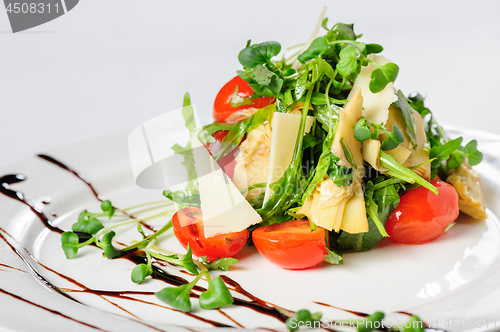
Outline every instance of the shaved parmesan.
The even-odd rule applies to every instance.
[[[375,94],[370,91],[369,87],[369,83],[371,79],[371,74],[376,68],[373,64],[369,63],[366,67],[362,67],[360,73],[355,81],[352,89],[348,97],[349,101],[351,99],[357,89],[360,87],[363,98],[363,117],[376,124],[386,123],[389,113],[388,109],[391,104],[397,100],[397,96],[394,90],[393,83],[389,83],[381,92]],[[367,58],[379,65],[384,65],[392,61],[382,56],[371,54]]]
[[[268,169],[267,186],[265,194],[264,203],[269,199],[273,192],[268,186],[281,178],[288,167],[292,159],[300,123],[301,119],[301,115],[297,114],[281,113],[275,112],[273,116],[272,125],[271,151],[269,165]],[[314,117],[308,116],[306,120],[305,132],[308,133],[315,119]]]
[[[209,238],[217,235],[241,231],[254,224],[258,223],[262,220],[259,214],[250,205],[228,177],[220,168],[213,172],[198,178],[200,196],[205,238]]]

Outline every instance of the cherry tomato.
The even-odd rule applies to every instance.
[[[201,208],[187,207],[176,212],[172,219],[174,233],[179,242],[186,248],[189,242],[193,255],[198,257],[207,256],[207,261],[212,261],[222,257],[231,257],[238,253],[244,246],[249,236],[248,230],[237,232],[219,235],[209,238],[205,238],[203,224]]]
[[[228,117],[232,115],[233,113],[250,108],[256,108],[258,109],[267,106],[273,102],[273,98],[267,97],[260,97],[252,100],[253,104],[233,107],[230,104],[236,89],[238,90],[237,95],[242,98],[250,98],[254,91],[248,84],[248,82],[244,81],[238,76],[237,76],[224,85],[217,95],[214,104],[214,108],[213,115],[215,122],[221,123],[222,122],[238,122],[238,120],[234,121],[227,121]]]
[[[236,164],[235,155],[238,150],[236,149],[229,153],[218,161],[218,164],[229,177],[231,180],[233,179],[234,171]],[[215,154],[220,150],[222,141],[229,131],[223,131],[221,130],[216,132],[212,135],[216,140],[216,142],[207,144],[206,147],[211,155]]]
[[[416,244],[428,242],[436,239],[444,235],[446,228],[455,221],[459,214],[458,195],[454,188],[449,184],[443,181],[437,180],[430,181],[438,190],[438,195],[436,195],[424,187],[419,187],[408,192],[401,197],[399,205],[390,215],[386,223],[386,229],[392,241],[396,243],[407,244]]]
[[[261,255],[271,262],[282,267],[289,269],[306,269],[320,264],[325,258],[326,253],[325,240],[326,232],[324,228],[318,227],[316,231],[311,231],[309,221],[305,220],[293,220],[278,224],[258,228],[253,232],[252,237],[255,246]]]

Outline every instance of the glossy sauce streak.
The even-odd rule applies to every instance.
[[[22,192],[17,191],[10,189],[10,185],[24,181],[27,178],[21,174],[11,174],[0,177],[0,193],[6,196],[16,200],[28,206],[37,216],[47,228],[54,232],[63,233],[64,231],[51,223],[51,221],[47,218],[43,212],[36,208],[31,202],[27,200]]]
[[[63,169],[73,174],[87,185],[97,200],[101,201],[101,202],[105,200],[105,198],[99,194],[90,181],[85,175],[81,173],[74,170],[68,166],[61,162],[47,155],[43,154],[38,154],[37,156]],[[140,222],[141,225],[151,231],[155,232],[156,230],[151,226],[143,222]],[[125,211],[122,212],[131,218],[135,219],[135,216],[129,214]],[[118,209],[115,205],[115,209]]]
[[[24,262],[41,282],[48,287],[55,290],[74,301],[79,302],[65,292],[86,293],[95,294],[133,316],[139,318],[105,297],[115,297],[157,306],[183,314],[216,327],[233,327],[189,313],[185,313],[173,308],[147,301],[135,298],[129,295],[154,295],[154,292],[146,291],[111,291],[90,289],[78,281],[60,273],[38,262],[42,266],[49,271],[81,288],[80,290],[68,289],[62,290],[52,284],[35,270],[0,232],[0,237]],[[250,299],[246,300],[234,298],[234,305],[245,307],[255,311],[275,318],[285,324],[288,317],[274,306],[256,297],[241,287],[239,283],[224,275],[219,275],[223,280],[234,291]],[[63,234],[63,230],[53,225],[49,219],[29,201],[25,199],[24,194],[10,189],[10,185],[24,181],[26,177],[20,174],[10,174],[0,178],[0,193],[21,202],[29,207],[49,230]],[[88,179],[84,175],[49,156],[40,153],[39,157],[73,174],[87,185],[98,200],[103,201],[103,197],[99,195]],[[182,277],[170,274],[157,266],[153,265],[153,271],[152,278],[162,281],[174,286],[186,285],[188,281]],[[147,258],[143,251],[134,251],[123,254],[120,258],[129,260],[135,264],[147,263]],[[36,306],[93,328],[102,330],[94,326],[76,320],[51,309],[45,308],[11,293],[7,292],[0,288],[1,292]],[[370,316],[365,313],[347,310],[323,303],[313,301],[314,303],[344,311],[362,317]],[[221,310],[217,310],[239,327],[244,327]],[[196,285],[193,290],[200,293],[206,291],[206,288]],[[136,322],[157,330],[164,331],[140,321],[134,320]],[[155,229],[144,223],[140,223],[154,233]],[[190,297],[199,298],[198,294],[191,292]],[[443,330],[430,329],[424,324],[427,331],[441,331]],[[48,201],[43,201],[42,204],[48,204]],[[12,268],[1,263],[1,266]],[[398,312],[403,314],[412,315],[404,312]],[[3,233],[8,234],[4,230],[0,228]],[[130,218],[136,218],[130,214]],[[270,331],[274,330],[263,328]]]
[[[39,308],[52,313],[56,315],[58,315],[70,320],[89,327],[100,331],[105,331],[107,330],[103,330],[98,327],[89,324],[75,319],[66,315],[62,313],[48,308],[30,301],[19,296],[9,292],[1,288],[0,287],[0,292],[4,294],[12,297],[16,299],[32,305]]]

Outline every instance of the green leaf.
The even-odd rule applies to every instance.
[[[101,203],[101,210],[104,212],[108,212],[109,218],[111,219],[115,211],[115,209],[111,202],[108,200],[106,200]]]
[[[394,82],[398,76],[399,68],[396,64],[392,63],[388,63],[380,67],[377,65],[378,68],[374,70],[371,74],[371,79],[369,83],[369,88],[372,93],[378,93],[382,91],[390,82]]]
[[[330,111],[328,107],[328,105],[313,105],[313,115],[315,116],[316,120],[320,122],[322,126],[323,129],[327,132],[329,131],[330,119]],[[340,109],[338,106],[332,104],[330,105],[332,113],[335,117],[331,119],[332,121],[332,127],[334,127],[337,121],[337,119],[338,113]]]
[[[226,285],[220,277],[216,277],[209,281],[208,289],[200,295],[199,300],[200,307],[207,310],[216,309],[233,304],[234,300]]]
[[[452,168],[450,169],[455,169],[461,166],[464,160],[465,162],[466,157],[462,152],[458,151],[454,151],[451,155],[450,159],[448,161],[448,167]]]
[[[218,258],[214,261],[210,262],[207,261],[207,256],[201,256],[199,260],[207,269],[208,270],[215,270],[217,269],[223,271],[228,271],[230,266],[238,263],[239,262],[236,258],[226,257]]]
[[[97,242],[97,245],[103,249],[105,255],[110,258],[116,258],[121,255],[121,251],[113,246],[112,241],[112,240],[116,235],[115,231],[110,231],[104,235],[101,241]]]
[[[328,174],[331,179],[334,183],[336,185],[340,187],[343,186],[347,186],[351,185],[353,181],[353,177],[354,173],[352,168],[345,166],[339,166],[334,163],[333,163],[328,170]]]
[[[464,152],[468,159],[469,164],[472,166],[478,165],[482,161],[483,157],[483,154],[479,151],[477,149],[477,141],[475,140],[471,140],[464,148]]]
[[[397,95],[398,99],[395,103],[395,106],[401,110],[403,118],[405,122],[406,126],[406,132],[414,149],[418,146],[416,135],[416,125],[412,115],[413,111],[412,112],[413,108],[409,105],[408,101],[401,91],[402,90],[398,90]]]
[[[368,124],[367,125],[366,120],[367,119],[363,118],[357,122],[353,128],[354,130],[354,138],[358,141],[362,142],[370,138],[372,134]]]
[[[94,235],[95,234],[100,230],[104,228],[104,227],[100,220],[94,217],[91,217],[85,220],[86,216],[82,221],[80,217],[78,222],[72,225],[72,230],[75,232],[81,232],[90,234]]]
[[[341,138],[340,142],[343,149],[344,154],[347,160],[351,165],[353,168],[357,168],[357,166],[354,160],[352,153],[349,148],[347,144],[344,139],[345,138]]]
[[[414,172],[407,168],[401,165],[391,156],[387,154],[380,150],[379,158],[380,162],[380,166],[387,168],[388,170],[386,173],[391,176],[396,177],[406,182],[411,183],[417,183],[426,188],[432,192],[436,195],[438,194],[437,190],[434,186]]]
[[[273,57],[279,54],[281,50],[281,44],[275,41],[268,41],[258,44],[257,44],[260,51],[266,59],[270,60]]]
[[[381,53],[383,51],[383,47],[381,45],[375,44],[366,44],[366,53],[369,54],[374,54]]]
[[[336,68],[341,75],[346,77],[354,73],[358,69],[359,65],[357,57],[358,57],[358,49],[354,46],[350,46],[343,48],[341,52],[339,53],[340,61],[337,63]]]
[[[297,59],[302,63],[303,63],[308,60],[327,54],[329,51],[328,43],[324,37],[319,37],[315,39],[314,39],[310,46],[303,53],[299,55]]]
[[[191,134],[195,133],[196,129],[196,124],[194,116],[194,111],[192,105],[191,107],[191,102],[189,93],[186,92],[183,99],[182,114],[184,119],[185,125],[188,129]]]
[[[351,40],[353,41],[357,39],[356,35],[353,28],[354,25],[352,24],[336,23],[332,28],[327,34],[326,37],[328,41],[343,40]]]
[[[147,265],[142,263],[137,265],[136,265],[132,271],[131,278],[131,280],[135,283],[142,283],[145,279],[146,277],[150,276],[153,272],[151,268]]]
[[[71,259],[71,258],[75,257],[78,252],[79,246],[79,240],[78,236],[74,233],[69,231],[61,234],[61,242],[62,248],[65,254],[67,259]]]
[[[248,46],[241,51],[238,56],[238,60],[244,67],[248,68],[252,68],[260,64],[265,64],[269,62],[271,58],[278,54],[281,50],[281,45],[274,41],[268,41],[270,42],[265,42]]]
[[[295,97],[297,100],[301,98],[303,96],[306,89],[306,86],[309,74],[308,72],[305,72],[301,74],[295,82]]]
[[[462,142],[463,138],[462,137],[458,137],[457,139],[451,140],[444,144],[440,146],[436,146],[432,147],[429,153],[429,158],[431,159],[446,160],[449,158],[450,154],[457,150],[460,146]]]
[[[193,285],[189,284],[185,284],[177,287],[167,287],[158,292],[154,293],[156,297],[163,302],[168,304],[177,309],[184,312],[190,312],[191,308],[190,295]]]
[[[198,191],[187,191],[189,190],[181,191],[182,190],[177,191],[165,190],[162,194],[170,200],[183,205],[194,207],[201,207],[201,202],[200,195]]]
[[[392,132],[389,132],[384,140],[381,145],[381,150],[386,151],[394,149],[398,147],[401,142],[402,144],[405,140],[405,136],[404,135],[399,128],[395,125],[393,125],[392,130]]]
[[[243,106],[252,105],[256,103],[250,99],[251,98],[245,97],[240,97],[238,94],[239,90],[239,86],[237,84],[233,93],[233,94],[229,103],[231,107],[239,107]]]
[[[325,261],[333,265],[343,265],[343,261],[342,254],[340,253],[338,253],[327,248],[326,249],[327,253],[325,256]]]
[[[198,270],[196,266],[193,261],[191,247],[190,249],[190,244],[188,243],[187,251],[185,255],[180,259],[178,265],[182,266],[188,270],[190,272],[196,275],[198,275]]]
[[[376,326],[382,326],[380,322],[381,322],[384,317],[384,313],[380,312],[375,312],[374,314],[370,315],[367,317],[361,322],[357,323],[358,332],[371,332],[377,330]]]
[[[236,125],[233,123],[214,123],[203,126],[201,131],[199,132],[198,137],[203,144],[214,143],[216,142],[216,140],[212,135],[219,131],[224,130],[222,131],[227,131],[234,127]]]

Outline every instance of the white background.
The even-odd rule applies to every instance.
[[[384,54],[398,64],[401,69],[396,85],[406,93],[418,91],[427,96],[428,105],[442,123],[500,133],[498,104],[500,68],[498,64],[500,51],[500,1],[490,1],[243,1],[82,0],[71,12],[55,20],[24,32],[12,34],[5,9],[0,7],[0,167],[41,152],[91,138],[131,130],[145,121],[181,105],[184,92],[189,91],[198,110],[209,117],[216,92],[240,69],[236,56],[249,38],[257,42],[276,40],[286,47],[306,41],[324,4],[331,22],[355,23],[355,32],[364,34],[363,41],[382,44],[385,49]],[[113,146],[96,146],[96,149],[113,149]]]

